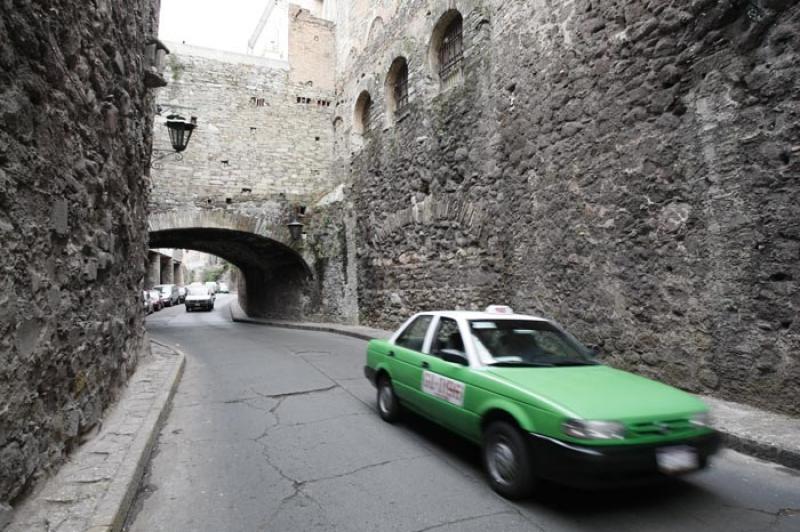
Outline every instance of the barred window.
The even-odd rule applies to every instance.
[[[457,74],[461,72],[463,61],[463,18],[459,15],[453,19],[445,30],[439,50],[439,74],[442,81],[447,81]]]
[[[408,103],[408,66],[405,61],[396,75],[394,87],[394,95],[396,108],[396,112],[404,111]]]
[[[362,116],[363,132],[365,133],[370,130],[371,126],[372,102],[371,98],[368,97],[364,104],[362,112]]]
[[[400,56],[394,59],[391,65],[386,78],[384,88],[386,96],[386,110],[387,124],[391,126],[395,124],[398,118],[402,118],[407,107],[409,99],[408,90],[408,84],[409,70],[407,61],[405,57]]]

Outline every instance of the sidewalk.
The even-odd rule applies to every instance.
[[[111,407],[105,417],[99,434],[78,449],[52,478],[48,479],[18,507],[13,510],[11,523],[5,532],[104,532],[121,530],[129,508],[134,499],[145,467],[184,367],[184,355],[155,342],[151,342],[152,355],[142,359],[116,404]]]
[[[800,470],[800,419],[775,413],[750,406],[723,400],[708,396],[699,396],[711,407],[716,427],[725,437],[726,446],[740,452],[789,467]],[[388,339],[392,333],[388,331],[364,327],[323,323],[295,322],[247,317],[235,301],[230,307],[232,319],[237,322],[254,323],[285,328],[319,331],[345,335],[365,340],[376,338]]]

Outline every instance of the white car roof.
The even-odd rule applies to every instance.
[[[545,318],[531,315],[517,314],[508,314],[480,311],[447,310],[431,311],[421,312],[416,315],[430,315],[447,317],[455,319],[476,320],[526,320],[551,321]]]

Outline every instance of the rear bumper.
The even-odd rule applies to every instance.
[[[671,447],[686,447],[695,450],[698,460],[698,470],[705,468],[709,462],[709,458],[720,449],[721,436],[714,432],[709,434],[683,440],[665,443],[622,446],[587,446],[573,444],[536,434],[530,434],[528,439],[536,474],[543,478],[564,484],[580,487],[591,488],[618,485],[632,485],[650,482],[676,475],[666,475],[660,471],[656,457],[656,450]]]

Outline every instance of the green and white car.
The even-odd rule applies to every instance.
[[[708,407],[697,398],[676,388],[598,363],[594,353],[553,322],[539,317],[513,314],[509,307],[491,306],[486,312],[442,311],[419,313],[407,321],[389,340],[371,340],[368,345],[365,375],[377,388],[378,413],[385,421],[394,422],[405,407],[481,445],[484,464],[491,487],[508,498],[528,496],[539,478],[585,487],[644,481],[703,469],[720,446],[720,436],[711,428]]]

